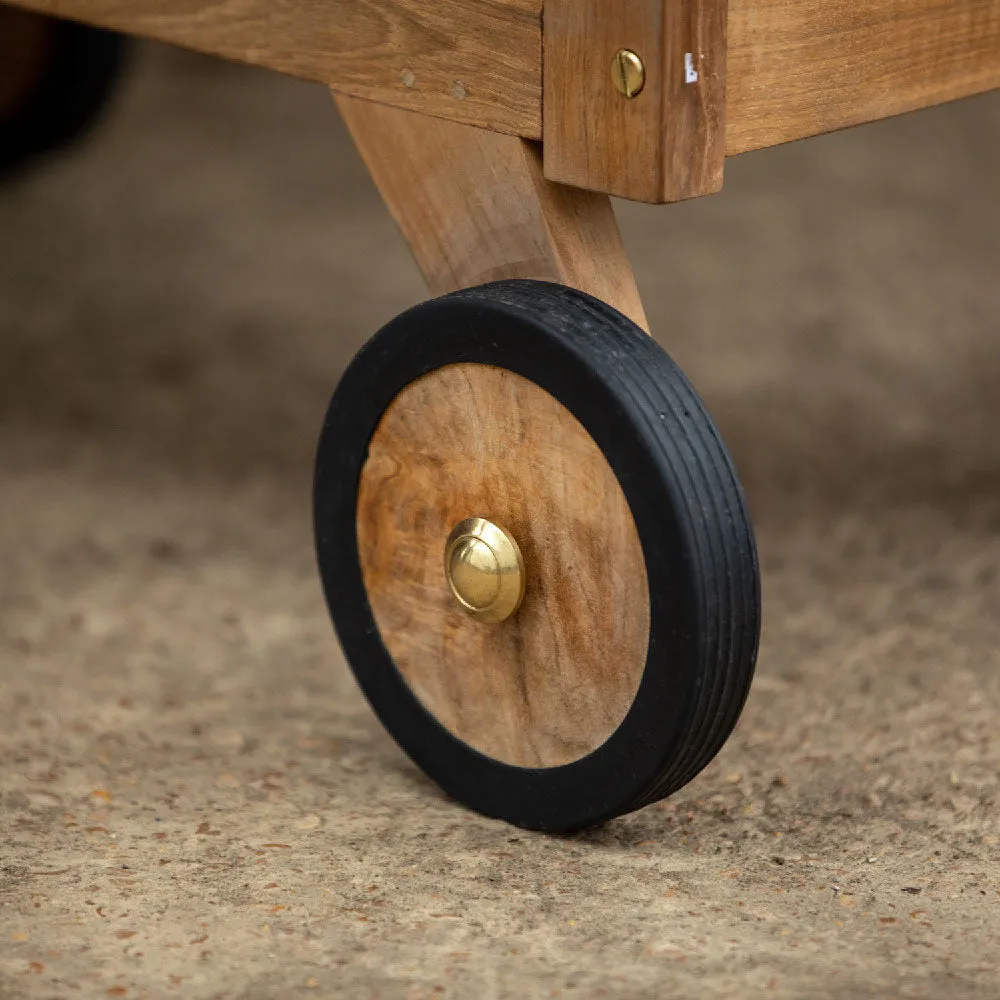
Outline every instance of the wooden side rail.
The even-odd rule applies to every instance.
[[[1000,87],[1000,0],[729,0],[726,153],[732,155],[883,118]]]
[[[343,93],[517,135],[541,138],[541,0],[13,0],[14,5],[158,40],[326,84]]]

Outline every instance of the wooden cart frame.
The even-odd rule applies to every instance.
[[[759,575],[749,518],[734,469],[708,416],[687,381],[652,340],[609,196],[660,204],[716,192],[728,156],[1000,87],[1000,0],[706,0],[544,0],[483,0],[16,0],[17,7],[158,39],[322,82],[332,89],[347,126],[434,293],[471,289],[411,310],[379,332],[348,368],[332,401],[318,452],[315,498],[319,564],[333,618],[355,674],[384,723],[422,768],[455,797],[488,814],[541,829],[572,829],[634,809],[682,787],[713,757],[735,725],[751,681],[760,627]],[[505,632],[477,632],[455,607],[444,578],[465,610]],[[502,616],[486,590],[512,582]],[[510,548],[503,568],[483,532]],[[454,556],[489,549],[480,566]]]
[[[723,157],[873,120],[1000,87],[1000,4],[995,0],[691,0],[546,0],[524,0],[229,0],[223,3],[177,3],[172,0],[16,0],[17,6],[153,38],[321,82],[342,93],[546,143],[557,148],[547,172],[557,180],[566,169],[580,182],[608,155],[607,140],[630,140],[613,158],[632,167],[615,185],[615,192],[642,200],[668,200],[712,190],[709,181],[685,189],[665,185],[662,197],[644,197],[649,178],[671,160],[664,185],[680,184],[675,165],[703,149],[714,182]],[[648,74],[646,99],[623,112],[603,103],[611,54],[625,46],[642,54]],[[598,129],[577,134],[583,118]]]
[[[435,292],[498,276],[553,278],[583,288],[639,319],[641,310],[605,199],[557,189],[551,183],[653,203],[675,201],[719,190],[726,156],[870,121],[1000,87],[1000,0],[603,0],[236,0],[184,3],[167,0],[14,0],[19,7],[156,39],[323,83],[333,88],[348,124]],[[620,51],[641,59],[642,90],[630,99],[613,86],[611,65]],[[459,213],[473,224],[476,240],[454,223]],[[448,166],[444,180],[434,164]]]

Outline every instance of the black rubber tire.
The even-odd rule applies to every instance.
[[[94,124],[107,104],[122,70],[126,56],[127,40],[120,34],[72,22],[52,19],[52,38],[48,48],[46,70],[35,87],[12,115],[0,120],[0,174],[10,174],[28,166],[36,159],[68,146],[83,137]]]
[[[383,724],[412,759],[449,794],[477,811],[529,828],[569,832],[664,798],[690,781],[718,752],[736,724],[752,680],[760,629],[760,585],[754,538],[741,487],[722,441],[696,392],[665,352],[633,322],[602,302],[568,287],[532,281],[504,281],[449,295],[415,307],[388,324],[363,347],[344,374],[330,404],[318,447],[314,498],[316,546],[325,595],[342,647],[361,687]],[[357,543],[356,508],[359,477],[373,432],[392,399],[411,381],[441,366],[465,361],[507,368],[543,387],[575,415],[605,454],[632,509],[647,567],[652,619],[647,659],[635,701],[617,731],[591,754],[567,765],[535,769],[513,766],[485,756],[443,728],[410,691],[382,641],[364,588]]]

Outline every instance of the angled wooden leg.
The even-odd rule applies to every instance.
[[[351,97],[335,95],[338,107],[375,182],[404,235],[434,295],[502,278],[529,278],[559,282],[593,294],[648,329],[646,318],[608,196],[555,184],[544,178],[540,144]]]

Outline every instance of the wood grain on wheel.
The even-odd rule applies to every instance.
[[[637,530],[621,487],[600,449],[576,418],[547,392],[519,375],[487,365],[455,364],[434,371],[403,389],[387,410],[373,436],[358,492],[358,541],[364,581],[382,639],[413,692],[447,729],[481,752],[503,762],[528,767],[550,767],[572,762],[600,746],[618,727],[634,700],[646,659],[650,618],[647,576]],[[496,626],[477,623],[459,607],[444,578],[443,551],[450,530],[460,519],[480,515],[506,528],[517,539],[524,556],[528,584],[523,605],[514,617]]]

